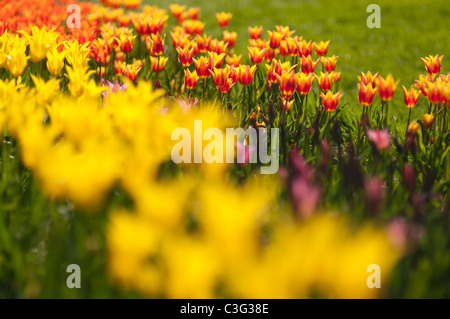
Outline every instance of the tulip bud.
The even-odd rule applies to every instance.
[[[410,164],[404,164],[402,168],[402,174],[403,184],[406,189],[411,192],[412,191],[416,188],[416,178],[415,174],[414,169]]]
[[[423,122],[422,126],[426,131],[429,127],[430,128],[434,121],[434,117],[433,114],[427,114],[429,113],[425,114],[424,114],[423,118]]]
[[[420,125],[415,121],[413,121],[409,126],[407,131],[407,135],[411,137],[415,137],[417,134],[420,128]]]

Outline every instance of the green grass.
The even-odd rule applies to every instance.
[[[450,10],[447,1],[407,0],[380,0],[376,2],[381,7],[381,29],[369,29],[366,24],[367,17],[371,14],[366,12],[367,6],[375,1],[369,0],[347,1],[325,0],[285,0],[281,1],[243,0],[238,1],[222,0],[209,1],[189,0],[168,1],[164,0],[144,0],[144,4],[154,5],[168,9],[169,4],[176,3],[201,7],[201,19],[206,22],[205,33],[219,37],[221,33],[215,17],[216,12],[225,11],[234,14],[228,29],[238,33],[236,53],[248,56],[246,48],[249,36],[247,27],[255,25],[265,26],[263,36],[267,38],[267,30],[273,29],[277,25],[288,25],[305,39],[322,40],[331,40],[329,54],[340,56],[337,69],[342,72],[341,87],[344,92],[344,97],[349,103],[348,107],[352,115],[360,118],[361,110],[357,100],[357,76],[362,71],[380,72],[384,77],[391,72],[395,79],[401,79],[400,86],[395,94],[391,114],[399,118],[398,130],[403,130],[406,124],[407,112],[403,101],[402,84],[408,88],[420,74],[426,73],[421,57],[438,54],[444,54],[442,73],[450,72],[448,60],[450,56],[449,50],[450,36],[447,27]],[[422,118],[425,110],[426,100],[421,98],[418,105],[412,112],[412,118]],[[174,20],[170,18],[171,26]]]

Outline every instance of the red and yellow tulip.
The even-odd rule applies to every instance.
[[[402,86],[404,94],[404,98],[405,104],[407,108],[412,108],[416,105],[419,98],[422,93],[421,91],[416,91],[412,85],[409,91],[403,86]]]
[[[320,95],[322,100],[322,104],[324,108],[327,112],[331,112],[335,111],[338,105],[339,99],[341,98],[342,94],[341,92],[337,92],[337,93],[333,95],[332,91],[327,91],[325,95],[322,91]]]

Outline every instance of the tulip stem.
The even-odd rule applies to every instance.
[[[159,67],[160,60],[160,56],[159,54],[157,60],[156,75],[156,82],[158,82],[159,72],[160,72]]]
[[[243,124],[244,120],[243,118],[244,108],[244,104],[245,98],[246,86],[243,86],[243,98],[242,98],[240,114],[239,122],[242,127],[244,127],[244,122]]]
[[[202,97],[203,103],[205,103],[205,99],[206,87],[206,82],[207,78],[204,78],[203,81],[203,93]]]
[[[385,113],[386,111],[385,118],[385,126],[387,129],[388,123],[388,118],[389,108],[389,104],[390,103],[386,102],[386,106]]]
[[[409,108],[409,111],[407,124],[405,133],[405,137],[407,135],[408,129],[410,122],[411,112],[412,108]]]

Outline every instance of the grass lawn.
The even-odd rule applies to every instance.
[[[366,12],[367,6],[374,2],[369,0],[347,1],[323,0],[285,0],[281,1],[243,0],[238,1],[222,0],[209,1],[191,0],[166,1],[162,0],[144,0],[144,4],[148,4],[166,8],[172,3],[176,3],[201,7],[201,20],[206,22],[205,33],[219,37],[221,32],[214,13],[222,11],[230,12],[234,15],[227,29],[239,33],[235,48],[237,54],[243,53],[248,58],[246,47],[249,36],[247,27],[256,25],[264,26],[263,37],[267,38],[267,30],[271,30],[277,25],[284,25],[288,26],[306,39],[321,40],[331,40],[329,54],[340,56],[337,69],[342,72],[341,87],[344,92],[344,99],[349,101],[348,107],[354,116],[360,117],[361,108],[358,103],[357,75],[362,71],[379,72],[384,76],[390,73],[401,81],[394,98],[391,114],[399,118],[398,130],[403,130],[406,124],[407,112],[403,101],[402,84],[408,88],[420,74],[427,74],[424,65],[420,58],[433,54],[448,55],[450,39],[450,35],[446,27],[450,13],[450,8],[447,1],[398,0],[394,1],[382,0],[375,2],[381,7],[381,29],[369,29],[365,23],[370,13]],[[412,118],[423,118],[426,102],[422,98],[412,112]],[[448,58],[444,57],[442,69],[443,74],[450,71]]]

